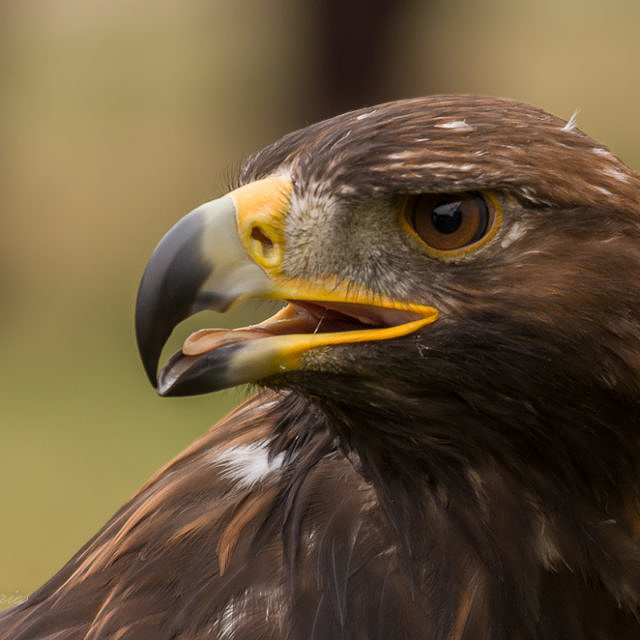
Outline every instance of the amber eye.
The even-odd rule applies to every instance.
[[[474,244],[482,239],[492,227],[493,209],[490,202],[476,191],[456,194],[422,194],[409,197],[406,203],[405,212],[407,221],[422,240],[430,247],[439,251],[452,251]]]

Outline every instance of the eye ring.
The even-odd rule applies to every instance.
[[[494,235],[501,217],[498,204],[493,194],[474,191],[448,194],[429,193],[410,195],[406,197],[402,207],[403,221],[430,251],[437,255],[446,256],[458,255],[483,245]]]

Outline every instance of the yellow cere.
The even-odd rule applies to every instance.
[[[266,270],[278,272],[282,261],[284,249],[284,235],[285,215],[288,208],[292,190],[292,184],[289,178],[284,176],[273,176],[247,184],[230,193],[236,207],[236,217],[240,239],[253,260]]]

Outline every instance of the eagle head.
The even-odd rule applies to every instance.
[[[575,473],[588,472],[610,486],[635,472],[636,459],[625,444],[636,441],[640,379],[640,242],[640,179],[620,161],[574,125],[536,108],[508,100],[463,96],[436,96],[393,102],[344,114],[287,135],[245,161],[237,189],[192,211],[163,238],[151,258],[140,287],[136,317],[138,342],[147,374],[162,396],[202,393],[246,382],[297,390],[335,417],[336,429],[344,441],[379,450],[402,466],[411,458],[442,467],[491,454],[513,466],[540,457],[549,465],[549,447],[554,448],[555,474],[572,483]],[[260,324],[236,330],[204,329],[192,334],[156,378],[160,350],[172,330],[184,317],[206,308],[221,311],[250,298],[282,299],[283,309]]]

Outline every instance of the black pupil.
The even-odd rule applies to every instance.
[[[441,203],[435,206],[432,213],[432,222],[434,227],[439,233],[446,234],[452,233],[459,229],[462,222],[461,202],[459,201]]]

